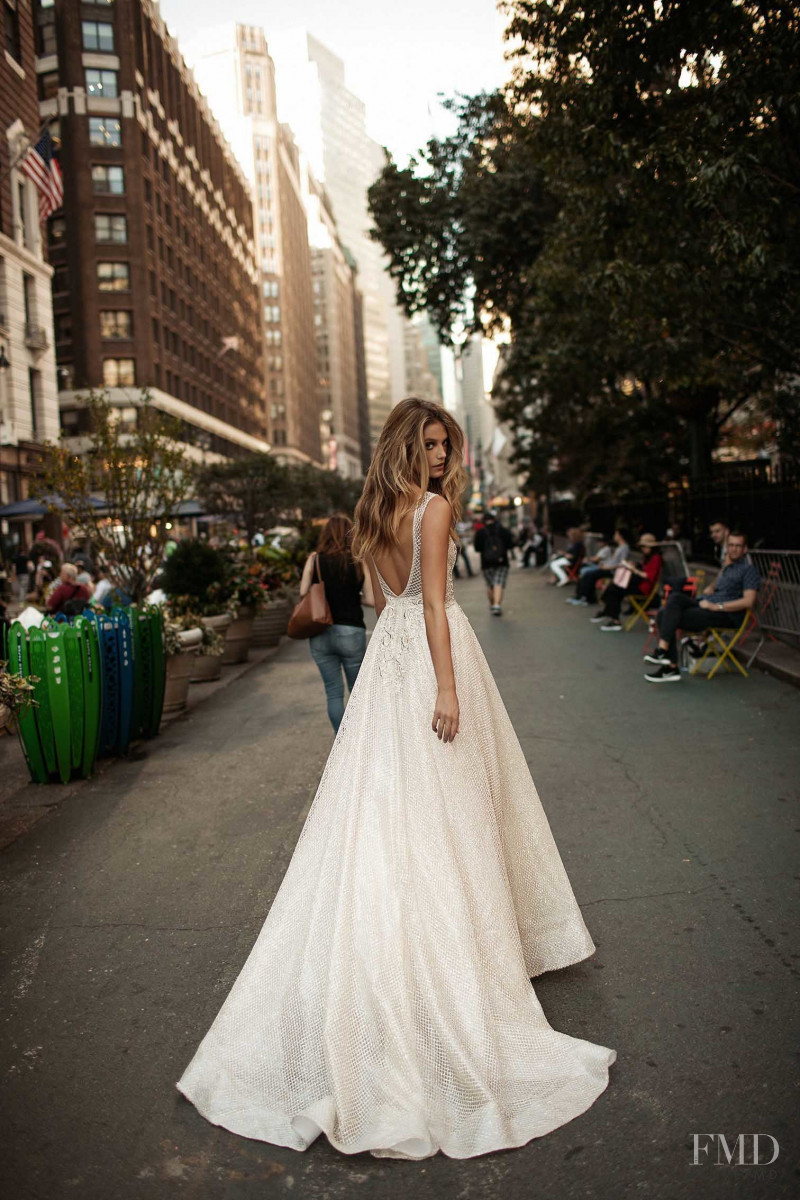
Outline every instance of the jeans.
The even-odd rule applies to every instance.
[[[639,581],[634,577],[626,588],[621,587],[613,582],[607,586],[603,594],[603,606],[602,615],[614,620],[619,620],[623,599],[627,596],[632,594],[641,595]]]
[[[344,685],[342,674],[343,669],[350,694],[353,689],[366,648],[366,629],[356,626],[334,624],[309,639],[310,652],[319,669],[325,687],[328,715],[335,732],[337,732],[344,713]]]
[[[597,566],[590,566],[581,569],[576,588],[576,597],[586,599],[590,604],[597,602],[596,585],[599,579],[613,576],[613,571]]]
[[[668,642],[668,652],[671,663],[677,665],[676,631],[680,628],[687,632],[698,632],[713,627],[735,628],[739,626],[743,618],[743,612],[729,613],[714,609],[700,609],[699,600],[679,591],[671,593],[666,604],[658,612],[656,622],[661,640]]]

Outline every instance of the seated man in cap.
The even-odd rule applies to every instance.
[[[687,632],[697,632],[713,627],[737,628],[741,622],[744,610],[753,608],[761,581],[758,571],[749,561],[746,536],[740,530],[730,531],[727,540],[727,562],[718,576],[712,593],[695,599],[680,591],[672,592],[656,618],[659,634],[658,646],[653,653],[643,656],[655,669],[645,673],[645,679],[655,683],[680,681],[681,675],[678,665],[676,635],[679,628]]]
[[[662,554],[657,549],[658,543],[654,535],[647,533],[641,535],[638,545],[643,555],[642,561],[637,565],[626,559],[617,570],[626,569],[628,573],[628,581],[623,585],[614,581],[608,585],[603,594],[603,609],[597,614],[589,619],[594,623],[599,623],[603,632],[621,632],[622,626],[619,618],[624,596],[634,593],[648,596],[661,575],[663,564]]]

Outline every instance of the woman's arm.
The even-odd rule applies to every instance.
[[[452,514],[450,506],[443,497],[435,496],[428,504],[422,520],[421,560],[422,594],[427,638],[438,686],[438,693],[431,727],[444,742],[452,741],[458,731],[459,713],[451,651],[449,625],[445,606],[448,548]]]
[[[371,572],[365,568],[361,594],[361,603],[366,606],[371,607],[375,607],[375,603]]]
[[[368,569],[372,587],[372,591],[376,616],[380,616],[386,604],[386,599],[380,584],[374,564],[370,556],[365,563]]]
[[[311,553],[306,561],[301,578],[299,594],[301,598],[305,596],[309,590],[313,579],[315,567],[315,554]]]

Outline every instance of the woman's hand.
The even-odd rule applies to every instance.
[[[459,705],[455,688],[439,688],[432,724],[432,728],[440,740],[445,742],[452,741],[459,729]]]

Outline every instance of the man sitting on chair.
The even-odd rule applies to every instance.
[[[681,673],[678,666],[676,633],[679,628],[689,632],[698,632],[712,627],[736,628],[741,624],[744,610],[753,608],[761,581],[758,570],[750,563],[747,552],[747,538],[740,530],[729,532],[727,540],[727,561],[717,578],[712,592],[699,598],[694,598],[681,591],[672,591],[666,603],[659,611],[656,618],[659,635],[658,645],[654,652],[644,656],[644,660],[657,668],[645,674],[645,679],[655,683],[681,681]]]

